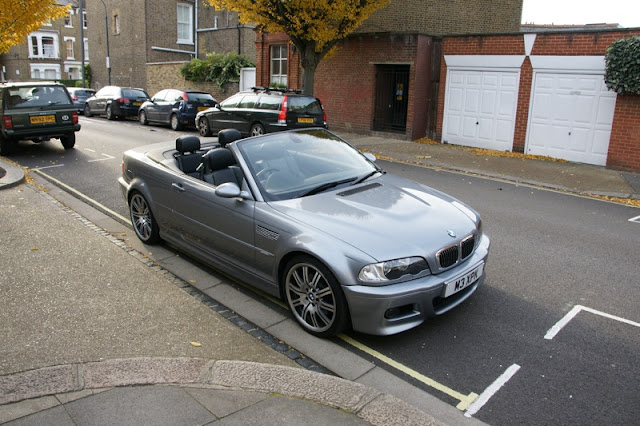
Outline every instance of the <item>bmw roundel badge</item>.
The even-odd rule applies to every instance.
[[[454,238],[456,237],[456,233],[454,231],[450,230],[448,230],[447,233],[450,237]]]

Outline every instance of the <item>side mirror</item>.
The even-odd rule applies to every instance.
[[[367,152],[363,154],[370,162],[375,163],[377,159],[376,158],[373,154]]]
[[[215,188],[215,193],[216,195],[222,198],[239,198],[246,199],[250,198],[249,194],[245,191],[241,191],[240,187],[236,183],[230,182],[221,184]]]
[[[217,102],[214,104],[214,108],[216,108],[222,111],[222,107],[220,103]]]

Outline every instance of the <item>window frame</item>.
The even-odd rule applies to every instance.
[[[270,45],[270,60],[269,64],[270,76],[270,84],[274,83],[279,84],[283,84],[287,87],[288,75],[288,44],[280,44],[276,45]],[[274,61],[278,63],[279,73],[274,73]],[[274,54],[277,48],[278,55],[277,58]],[[282,55],[284,51],[284,58]]]
[[[57,33],[53,32],[45,32],[37,31],[31,33],[28,38],[29,50],[28,58],[49,59],[60,59],[59,42],[59,37]],[[52,50],[51,54],[45,54],[45,45],[43,41],[46,37],[52,39]],[[34,55],[34,46],[37,53]],[[35,38],[35,44],[33,43]]]
[[[71,60],[75,59],[75,37],[64,36],[65,51],[66,59],[71,59]],[[71,55],[69,55],[69,42],[71,42]]]
[[[194,44],[194,37],[193,32],[194,28],[193,5],[186,3],[177,3],[176,27],[177,31],[177,44]],[[181,11],[188,11],[188,21],[181,21]],[[181,28],[181,26],[188,26],[188,38],[180,37],[185,35],[184,27]]]

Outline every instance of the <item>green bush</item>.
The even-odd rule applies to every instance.
[[[640,37],[634,36],[626,39],[617,40],[610,45],[607,49],[605,57],[606,64],[605,73],[605,82],[608,88],[620,94],[629,94],[640,95]]]
[[[190,62],[182,66],[180,70],[183,77],[187,80],[199,82],[213,82],[222,88],[225,83],[232,82],[239,82],[240,74],[240,69],[246,67],[254,67],[255,63],[245,56],[234,53],[220,54],[222,53],[208,53],[205,60],[198,59],[194,59]]]

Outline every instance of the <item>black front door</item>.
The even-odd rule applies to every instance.
[[[409,77],[410,65],[377,65],[376,74],[376,95],[373,128],[377,131],[406,131],[406,125],[408,102]]]

